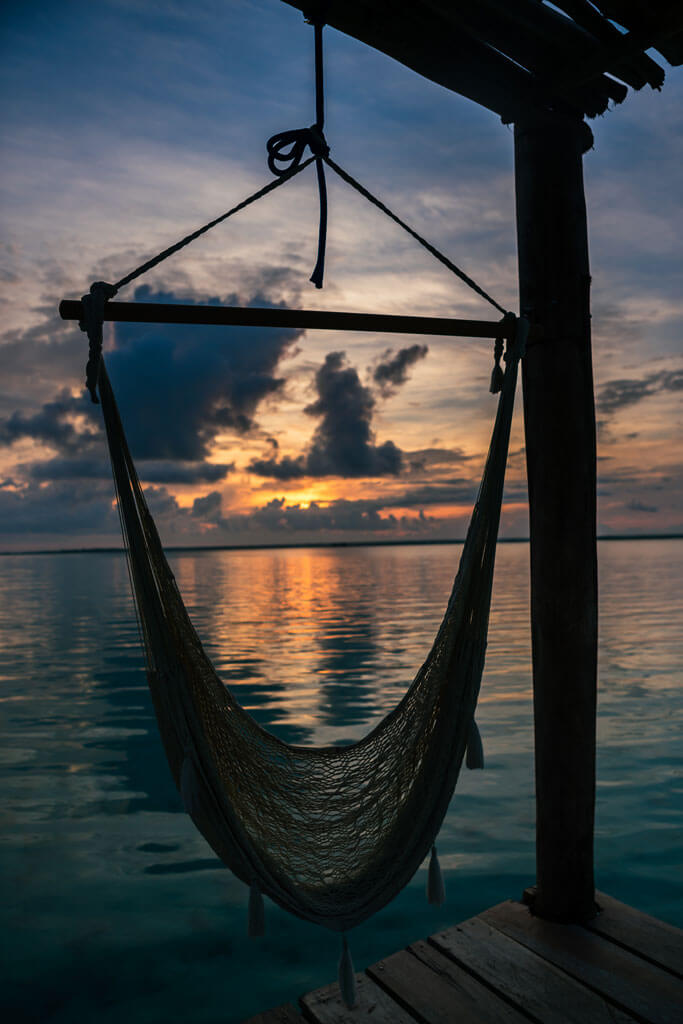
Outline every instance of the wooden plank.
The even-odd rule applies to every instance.
[[[425,1024],[487,1024],[527,1024],[528,1019],[503,1001],[464,970],[424,942],[417,942],[406,950],[395,954],[368,968],[367,973],[391,994],[393,998]]]
[[[480,914],[482,920],[517,941],[603,996],[622,1010],[649,1024],[681,1024],[681,1008],[683,1004],[683,984],[669,973],[621,948],[614,943],[581,926],[558,924],[533,916],[527,907],[510,900]]]
[[[600,914],[587,926],[597,933],[616,942],[640,956],[683,978],[683,931],[618,901],[603,893],[597,893],[596,898],[601,910]]]
[[[642,46],[623,57],[619,57],[620,51],[624,53],[624,36],[612,23],[597,12],[593,5],[585,0],[556,0],[556,4],[576,22],[602,44],[590,57],[586,56],[578,65],[574,61],[574,69],[585,81],[586,65],[591,64],[601,70],[609,70],[635,89],[641,89],[646,83],[655,88],[660,88],[664,80],[664,71],[648,56],[642,51],[648,47]]]
[[[479,0],[476,4],[454,5],[451,0],[429,0],[430,8],[437,7],[447,20],[461,26],[481,41],[493,46],[539,77],[549,93],[555,93],[576,107],[577,96],[572,95],[574,82],[570,82],[568,89],[558,89],[555,77],[556,67],[567,65],[581,68],[599,48],[597,41],[578,24],[531,0],[517,0],[511,5],[508,0]],[[591,89],[599,94],[606,85],[602,74],[608,68],[606,62],[595,68],[591,77]],[[642,75],[630,75],[622,75],[623,81],[640,88],[646,82]],[[612,28],[610,24],[594,11],[597,21]],[[657,68],[659,85],[665,74]],[[595,103],[596,97],[588,97],[588,104]],[[589,106],[579,108],[587,111]]]
[[[637,32],[647,40],[646,45],[656,49],[672,64],[677,66],[683,62],[683,36],[676,20],[680,13],[680,0],[671,0],[667,3],[648,4],[640,0],[597,0],[597,4],[603,13],[631,31]]]
[[[473,918],[455,927],[431,936],[429,942],[518,1007],[543,1024],[632,1024],[634,1018],[608,1004],[600,995],[587,988],[530,950],[478,918]]]
[[[303,1018],[291,1003],[287,1003],[273,1009],[258,1014],[242,1022],[242,1024],[303,1024]]]
[[[398,1005],[389,995],[370,978],[362,974],[357,974],[358,1002],[351,1011],[346,1007],[341,998],[338,985],[335,983],[302,996],[300,1001],[306,1020],[320,1024],[354,1024],[358,1021],[369,1020],[374,1024],[415,1024],[415,1018]]]
[[[365,3],[349,3],[344,0],[328,0],[324,9],[327,24],[398,61],[427,79],[469,98],[500,115],[507,124],[532,111],[547,109],[552,101],[531,74],[500,53],[463,30],[456,30],[436,12],[419,3],[398,5],[390,0],[375,0]],[[309,0],[283,0],[289,5],[305,12],[309,7]]]
[[[282,329],[304,329],[360,331],[483,338],[510,337],[515,325],[508,320],[492,321],[449,318],[314,310],[301,310],[192,304],[119,302],[111,301],[104,306],[104,320],[114,322],[159,323],[225,326],[272,327]],[[81,300],[63,300],[58,307],[62,320],[82,320]]]
[[[530,532],[532,657],[533,661],[538,892],[534,910],[543,917],[584,922],[594,916],[593,849],[597,643],[596,451],[590,327],[590,276],[581,154],[591,135],[585,124],[556,118],[515,123],[515,172],[521,312],[544,330],[542,340],[528,346],[522,369]]]

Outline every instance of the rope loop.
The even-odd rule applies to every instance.
[[[300,167],[307,145],[316,158],[324,158],[328,156],[330,151],[321,128],[316,124],[306,128],[288,130],[274,135],[267,141],[266,146],[268,154],[268,167],[275,176],[282,177],[296,170]]]
[[[100,404],[96,391],[102,352],[104,311],[107,300],[113,297],[117,291],[117,287],[106,282],[99,281],[92,284],[88,293],[82,297],[82,319],[79,323],[79,328],[87,334],[89,342],[89,353],[86,368],[86,387],[90,393],[91,401],[95,404]]]
[[[310,127],[285,131],[272,136],[267,142],[268,166],[272,173],[278,177],[295,172],[300,167],[305,149],[309,148],[315,159],[319,198],[319,224],[317,261],[310,280],[318,288],[322,288],[323,282],[327,227],[327,193],[324,166],[324,162],[329,156],[330,150],[324,135],[324,79],[323,52],[324,4],[316,4],[305,16],[307,21],[314,26],[316,122]]]

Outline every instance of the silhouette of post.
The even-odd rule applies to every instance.
[[[596,456],[590,320],[590,282],[582,158],[593,138],[586,124],[550,115],[530,118],[515,124],[515,166],[519,272],[521,311],[537,328],[523,365],[524,410],[530,520],[532,654],[533,660],[537,829],[537,885],[532,909],[538,916],[563,921],[585,921],[594,915],[593,834],[594,820],[597,629]]]

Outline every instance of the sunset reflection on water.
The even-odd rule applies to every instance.
[[[338,957],[336,937],[267,905],[268,933],[257,950],[245,942],[246,888],[222,867],[183,811],[163,754],[146,682],[124,559],[115,553],[0,557],[0,587],[7,598],[0,613],[0,765],[5,805],[0,868],[7,885],[3,919],[9,980],[0,995],[20,1019],[143,1022],[180,1016],[228,1024],[329,981]],[[457,570],[460,545],[174,552],[169,557],[190,614],[220,676],[262,725],[291,743],[327,745],[357,741],[397,704],[429,651]],[[613,541],[599,544],[601,619],[596,857],[598,885],[616,897],[673,923],[683,924],[678,874],[682,795],[680,742],[683,662],[683,623],[679,596],[683,541]],[[477,716],[484,743],[486,770],[463,773],[437,841],[447,889],[447,904],[437,910],[426,903],[424,867],[392,903],[352,934],[357,967],[520,892],[534,875],[533,729],[528,612],[528,544],[502,544],[498,550],[487,658]],[[201,1007],[189,997],[201,988]]]

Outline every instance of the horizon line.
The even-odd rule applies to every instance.
[[[287,549],[410,546],[423,546],[445,544],[450,545],[465,544],[465,538],[452,539],[426,539],[330,541],[321,541],[278,543],[233,544],[211,545],[174,545],[164,546],[165,552],[204,551],[275,550]],[[60,548],[8,550],[0,550],[0,556],[63,554],[115,554],[124,553],[126,548],[122,545],[118,547],[111,546],[76,547]],[[662,540],[683,539],[683,532],[658,534],[610,534],[597,536],[596,541],[651,540]],[[499,544],[514,543],[529,543],[529,537],[506,537],[497,539]]]

